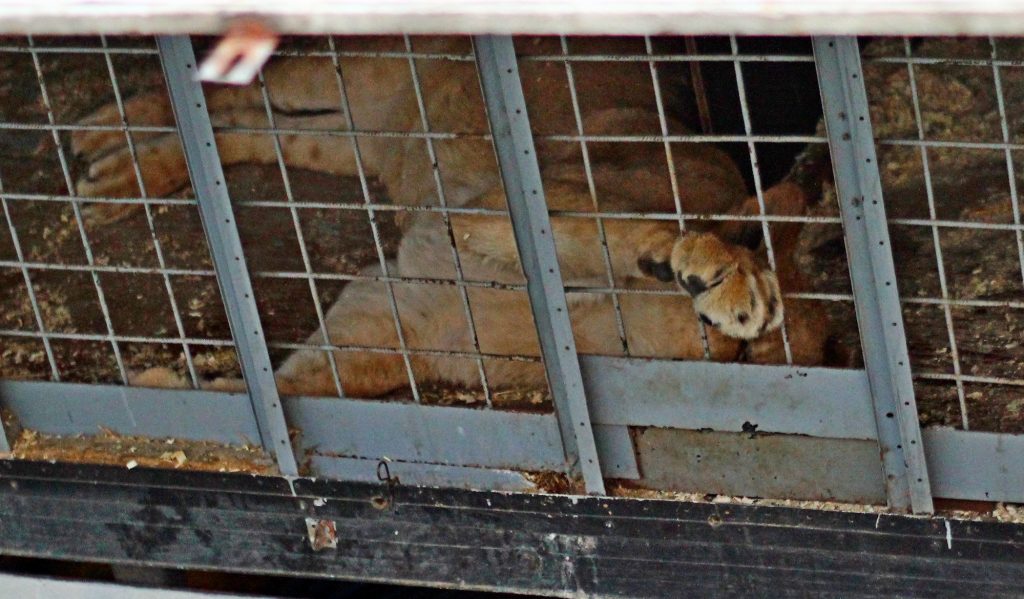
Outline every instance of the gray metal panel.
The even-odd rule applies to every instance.
[[[565,471],[565,462],[555,416],[375,401],[304,398],[284,398],[290,424],[301,431],[301,449],[321,454],[378,459],[386,457],[398,460],[498,468]],[[337,435],[343,429],[346,435]]]
[[[553,236],[524,97],[512,38],[508,36],[479,36],[474,38],[477,63],[495,148],[505,189],[511,219],[542,351],[548,380],[554,400],[566,456],[575,473],[581,474],[589,494],[605,493],[594,436],[592,429]]]
[[[263,596],[213,593],[209,592],[159,589],[86,581],[64,580],[0,574],[0,596],[19,599],[50,599],[54,597],[65,599],[207,599],[226,598],[248,599],[270,598]]]
[[[595,424],[593,428],[603,476],[609,478],[636,480],[640,477],[636,456],[628,427],[599,425]]]
[[[911,508],[916,514],[933,512],[927,468],[923,450],[904,329],[866,94],[856,38],[816,37],[813,43],[826,125],[849,257],[850,271],[862,346],[871,389],[890,506],[900,509]]]
[[[640,485],[665,490],[745,496],[818,500],[836,500],[863,503],[885,503],[886,494],[878,464],[878,449],[875,441],[812,438],[787,435],[756,435],[651,428],[637,432],[637,452],[643,474]]]
[[[397,452],[387,453],[389,444],[375,437],[432,438],[435,443],[426,447],[417,441],[393,448],[407,451],[412,444],[412,458],[428,462],[481,465],[490,460],[507,468],[549,468],[562,464],[558,427],[550,416],[367,402],[285,398],[285,407],[296,422],[323,422],[324,432],[314,427],[304,431],[308,448],[322,438],[331,443],[336,423],[346,421],[374,426],[386,421],[388,434],[361,426],[368,434],[358,441],[353,455],[399,457]],[[259,435],[253,420],[235,418],[249,401],[244,395],[196,391],[177,391],[116,386],[27,381],[0,381],[0,403],[14,414],[23,426],[53,434],[91,434],[103,426],[124,434],[236,443],[250,442]],[[925,446],[935,496],[951,498],[1024,502],[1024,466],[1017,457],[1024,454],[1024,436],[962,431],[942,428],[924,430]],[[626,426],[595,424],[594,431],[605,476],[630,479],[638,474],[631,441]],[[444,423],[454,422],[456,436],[460,426],[488,439],[482,454],[467,451],[458,458],[460,441]],[[501,454],[507,447],[487,447],[494,434],[531,440],[512,450],[520,454]],[[859,450],[860,444],[846,445],[839,439],[822,439],[827,444]],[[534,454],[520,465],[512,463],[523,452]],[[394,418],[392,408],[409,413]],[[433,422],[426,433],[420,420]],[[645,409],[643,403],[633,405],[641,414]],[[438,439],[453,437],[453,442],[438,443]]]
[[[298,471],[280,401],[236,222],[229,198],[201,85],[195,80],[196,62],[191,42],[187,36],[161,36],[156,39],[192,184],[198,203],[227,316],[236,346],[242,373],[252,402],[251,409],[237,412],[239,420],[255,417],[263,447],[275,456],[280,471],[286,475],[297,475]]]
[[[1012,435],[958,430],[944,427],[924,429],[924,446],[932,483],[932,494],[939,497],[960,499],[1017,502],[1024,502],[1024,462],[1021,458],[1024,454],[1024,435]]]
[[[399,484],[417,486],[459,488],[482,490],[516,492],[535,491],[538,487],[522,473],[508,470],[499,470],[432,464],[425,464],[395,461],[389,461],[388,470],[392,478],[397,480]],[[311,468],[314,475],[333,479],[384,484],[378,477],[379,460],[373,459],[341,458],[315,455],[311,459]]]
[[[248,399],[245,395],[194,391],[154,389],[108,385],[17,381],[0,381],[0,404],[15,415],[21,426],[49,434],[97,434],[101,426],[121,434],[211,441],[236,444],[251,443],[260,437],[253,418],[237,418],[249,410]]]
[[[328,454],[378,459],[385,457],[402,460],[498,468],[564,471],[565,465],[557,423],[553,415],[546,415],[369,401],[287,397],[282,399],[291,424],[301,430],[302,448]],[[252,443],[259,435],[253,419],[237,419],[237,414],[247,409],[248,398],[242,394],[48,382],[0,381],[0,404],[14,414],[22,426],[50,434],[96,434],[101,426],[123,434],[235,443]],[[339,438],[338,430],[346,430],[345,439]]]
[[[774,366],[580,356],[592,419],[595,424],[647,426],[739,432],[755,424],[758,431],[838,438],[875,439],[877,435],[866,371],[784,366]]]

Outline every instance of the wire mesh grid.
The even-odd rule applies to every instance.
[[[5,148],[36,157],[25,170],[10,162],[0,174],[6,240],[0,239],[0,263],[21,303],[0,322],[0,336],[35,345],[5,363],[5,378],[29,377],[238,391],[244,389],[227,323],[233,304],[246,303],[263,360],[253,369],[240,352],[253,398],[257,395],[249,370],[265,373],[266,404],[280,417],[273,445],[289,443],[278,395],[319,396],[546,412],[566,410],[553,408],[540,343],[548,356],[570,354],[581,390],[576,354],[816,366],[859,366],[860,353],[842,226],[827,174],[830,170],[813,57],[808,41],[740,38],[516,38],[518,73],[507,78],[524,95],[533,131],[507,141],[488,76],[482,78],[471,38],[390,36],[377,38],[287,38],[250,87],[206,86],[205,99],[172,93],[176,112],[188,115],[192,101],[209,137],[211,123],[223,172],[196,184],[201,192],[223,183],[231,200],[249,275],[225,315],[205,240],[218,237],[200,228],[185,159],[158,62],[168,54],[141,39],[11,40],[0,43],[0,57],[13,93],[39,99],[0,115]],[[937,267],[934,293],[904,293],[904,304],[933,310],[948,333],[951,371],[918,367],[917,382],[950,382],[964,429],[976,384],[1019,388],[1021,378],[974,371],[957,327],[959,309],[1020,309],[1016,298],[959,295],[942,230],[994,233],[1014,238],[1016,267],[1024,274],[1019,207],[1013,163],[1013,58],[972,58],[952,66],[992,72],[998,137],[965,140],[930,136],[928,98],[936,86],[919,71],[952,65],[919,54],[909,40],[898,56],[876,56],[871,67],[905,70],[910,134],[879,134],[882,149],[915,153],[921,166],[923,211],[891,212],[893,226],[927,230]],[[967,218],[949,211],[933,175],[942,152],[998,153],[1013,218]],[[522,227],[555,240],[539,272],[564,288],[568,302],[544,308],[570,313],[555,346],[520,261]],[[534,153],[548,208],[542,225],[506,206],[509,151]],[[688,273],[682,241],[717,235],[707,271]],[[737,272],[739,299],[723,299],[723,311],[698,300]],[[54,325],[52,307],[91,311],[92,327]],[[70,301],[45,284],[46,276],[75,280],[93,295]],[[134,301],[118,289],[117,277],[148,280],[146,287],[125,285],[141,304],[134,317],[153,332],[121,316]],[[747,340],[725,332],[730,319],[745,325],[758,308],[764,320]],[[778,308],[766,272],[779,278],[785,311],[775,331],[766,328]],[[48,219],[62,217],[59,243],[49,243]],[[868,81],[869,93],[893,95],[891,82]],[[94,344],[88,352],[61,354],[66,342]],[[880,151],[884,178],[901,168]],[[196,168],[194,137],[185,135],[189,167]],[[43,215],[26,227],[24,205]],[[215,255],[218,273],[229,260],[232,251]],[[94,364],[109,355],[108,376]],[[510,45],[502,58],[514,67]],[[27,354],[29,366],[11,369]]]
[[[1017,40],[985,38],[878,39],[865,45],[865,77],[870,97],[891,229],[894,234],[897,269],[922,423],[947,425],[969,430],[1022,433],[1019,411],[1024,383],[1019,342],[1024,292],[1024,244],[1018,188],[1020,177],[1016,163],[1021,116],[1016,109],[1023,86],[1019,70],[1020,45]]]
[[[346,395],[336,356],[368,351],[401,355],[413,400],[421,400],[413,356],[473,361],[474,375],[445,375],[467,387],[482,389],[484,403],[491,402],[486,362],[496,360],[537,361],[536,349],[526,353],[487,349],[495,340],[493,317],[481,328],[473,303],[488,303],[473,297],[499,292],[516,293],[523,299],[524,284],[517,264],[515,276],[483,268],[472,252],[473,222],[501,221],[504,237],[511,231],[503,200],[490,192],[499,185],[493,164],[472,164],[481,156],[489,156],[489,133],[477,116],[482,109],[475,89],[460,90],[474,99],[460,108],[474,115],[444,113],[443,99],[449,91],[440,86],[443,78],[467,84],[474,66],[469,40],[414,40],[407,37],[387,40],[305,40],[276,52],[278,63],[271,62],[261,79],[261,116],[211,115],[222,140],[227,135],[269,138],[260,157],[238,153],[239,159],[275,162],[282,174],[283,188],[264,192],[266,197],[236,202],[245,209],[276,209],[289,211],[298,253],[287,268],[284,261],[254,264],[257,282],[306,281],[313,301],[308,311],[316,317],[313,326],[323,332],[333,328],[326,320],[336,318],[323,308],[333,295],[339,298],[334,310],[347,302],[344,292],[324,293],[332,284],[371,283],[383,285],[378,301],[390,305],[390,322],[384,326],[398,333],[389,346],[369,343],[342,332],[355,342],[344,343],[320,333],[306,341],[270,336],[272,349],[326,352],[335,395]],[[677,349],[630,351],[630,326],[620,304],[621,295],[634,303],[659,301],[658,296],[682,296],[670,286],[655,287],[635,280],[635,275],[615,275],[614,260],[627,261],[626,269],[636,270],[636,257],[624,254],[627,249],[608,242],[607,226],[621,234],[626,227],[675,220],[677,232],[696,222],[697,229],[720,223],[751,223],[757,229],[753,235],[766,240],[762,247],[769,268],[776,267],[771,230],[777,225],[812,223],[840,230],[837,216],[777,212],[764,201],[768,184],[763,184],[758,155],[760,144],[789,146],[793,154],[808,144],[824,144],[822,135],[805,133],[817,120],[816,108],[804,115],[803,133],[777,133],[767,126],[764,133],[756,132],[744,91],[744,63],[795,63],[810,71],[813,59],[810,55],[754,55],[742,52],[736,39],[721,40],[727,53],[675,54],[655,45],[668,43],[649,39],[628,40],[624,46],[640,53],[574,52],[571,47],[573,40],[552,38],[541,40],[519,39],[520,65],[543,172],[555,187],[565,182],[565,147],[577,148],[589,200],[581,206],[559,204],[548,191],[550,213],[558,235],[560,222],[567,230],[570,220],[594,224],[599,245],[591,249],[600,257],[601,271],[596,282],[574,273],[562,254],[561,264],[569,273],[564,282],[576,323],[589,318],[587,303],[609,303],[599,316],[615,334],[612,341],[605,330],[598,341],[582,342],[578,327],[577,341],[583,352],[618,355],[732,359],[741,354],[733,347],[712,356],[706,329],[695,312],[687,316],[700,334],[700,355],[693,355]],[[659,71],[684,59],[691,72],[706,59],[728,66],[737,116],[737,133],[690,132],[677,126],[679,112],[689,110],[688,101],[678,102],[678,78],[664,83]],[[720,211],[685,204],[690,189],[680,190],[680,163],[715,142],[735,144],[746,165],[753,190],[746,214],[728,205]],[[659,145],[665,178],[672,200],[659,211],[657,203],[633,205],[632,210],[615,210],[615,202],[600,202],[607,189],[607,171],[595,177],[590,148],[599,145],[597,155],[653,144]],[[648,113],[656,123],[655,130],[588,131],[584,123],[606,108],[608,100],[594,102],[596,73],[617,65],[640,66]],[[410,311],[395,294],[412,286],[430,287],[430,294],[452,293],[447,303],[460,304],[467,342],[463,351],[453,350],[451,339],[443,345],[415,347],[401,334],[415,328],[404,322],[402,313]],[[363,258],[375,263],[372,269],[337,264],[317,266],[309,251],[311,221],[328,218],[342,229],[369,215],[370,227],[360,232],[371,242]],[[298,167],[358,177],[357,195],[338,190],[333,196],[311,190],[295,191],[287,170]],[[786,289],[786,301],[838,304],[850,323],[852,298],[846,273],[841,271],[838,290]],[[288,90],[288,74],[313,68],[305,77],[317,81],[318,95],[323,96],[326,82],[314,71],[321,69],[333,76],[328,97],[297,97]],[[820,352],[795,357],[783,323],[776,355],[758,357],[759,361],[821,363]],[[381,102],[380,88],[389,85],[388,109],[409,115],[407,120],[383,120],[363,107],[370,92]],[[434,255],[434,261],[453,264],[440,276],[437,266],[403,265],[403,244],[406,252],[442,250],[447,256]],[[389,226],[394,218],[416,220],[433,240],[421,249],[409,242],[409,228]],[[382,78],[373,90],[359,89],[360,73],[372,66]],[[318,152],[330,154],[337,164],[331,165],[310,157]],[[741,185],[729,191],[731,201],[748,196]],[[283,304],[294,301],[294,292],[275,292]],[[547,97],[553,86],[562,86],[566,97]],[[635,336],[649,335],[641,324],[634,315]],[[577,85],[579,69],[590,70],[583,85]],[[387,163],[387,154],[399,155],[401,164]],[[354,91],[361,95],[354,111],[350,98]],[[671,89],[672,105],[663,98],[663,89]],[[225,161],[236,161],[230,151],[221,151]],[[387,234],[398,227],[399,242]],[[773,156],[775,172],[783,161]],[[383,182],[383,189],[374,186],[374,178]],[[680,149],[684,158],[678,161],[673,157]],[[266,223],[265,210],[257,218]],[[490,337],[490,343],[481,343],[481,337]]]
[[[424,381],[433,401],[493,406],[492,370],[531,368],[524,381],[544,380],[536,343],[509,343],[498,337],[524,334],[489,324],[498,306],[511,301],[525,323],[525,283],[517,260],[496,270],[473,246],[496,223],[503,243],[511,231],[493,156],[469,38],[372,38],[306,38],[287,40],[252,87],[207,89],[209,108],[275,363],[300,353],[319,368],[317,388],[288,385],[281,392],[356,397],[382,394],[421,402]],[[629,227],[674,223],[674,231],[731,230],[757,249],[766,268],[777,271],[779,238],[788,264],[797,259],[787,237],[807,230],[841,232],[838,217],[826,210],[779,211],[769,196],[801,150],[821,158],[826,138],[813,130],[821,109],[813,86],[787,114],[784,93],[774,97],[766,83],[783,73],[813,84],[813,59],[806,45],[774,46],[726,38],[598,40],[524,37],[516,42],[545,185],[582,184],[589,199],[581,205],[548,201],[556,230],[577,221],[595,227],[600,276],[576,276],[560,254],[575,328],[605,327],[597,341],[577,343],[581,352],[609,355],[750,361],[813,365],[824,362],[820,347],[809,353],[792,347],[791,314],[824,313],[844,331],[849,352],[829,365],[854,365],[857,343],[848,278],[844,265],[803,285],[782,283],[787,312],[771,351],[756,355],[713,330],[713,320],[688,309],[686,335],[699,341],[698,350],[644,346],[650,325],[636,305],[662,302],[663,310],[679,310],[682,290],[625,272],[636,267],[621,232]],[[103,140],[123,137],[118,177],[103,171],[103,158],[89,157],[88,175],[59,193],[4,192],[5,202],[78,203],[84,195],[116,220],[140,204],[157,257],[155,266],[45,263],[19,253],[0,265],[20,269],[26,281],[34,270],[83,273],[94,277],[102,306],[101,274],[158,275],[170,304],[175,341],[183,350],[173,366],[193,388],[214,377],[237,378],[236,371],[195,362],[195,346],[230,348],[222,321],[211,339],[190,330],[191,315],[205,312],[183,301],[176,280],[215,280],[208,262],[181,263],[163,253],[157,212],[192,210],[181,154],[163,94],[122,94],[118,60],[156,60],[156,48],[139,40],[2,44],[0,56],[102,61],[113,92],[105,118],[5,119],[0,128],[16,133],[49,132],[62,153],[61,134]],[[400,361],[401,384],[369,389],[345,384],[347,362],[380,362],[385,355]],[[718,161],[739,173],[724,202],[694,202],[695,169]],[[601,78],[611,68],[638,90],[625,98],[642,117],[620,116],[602,122]],[[120,357],[120,343],[167,343],[162,337],[118,334],[112,324],[99,333],[64,333],[68,338],[111,343],[123,382],[134,367]],[[421,304],[459,308],[446,324],[449,334],[416,332]],[[387,308],[378,330],[359,335],[355,321],[367,315],[345,307],[347,298]],[[659,197],[622,203],[610,181],[633,178],[642,169],[659,174],[634,180],[637,192]],[[13,336],[43,341],[52,376],[60,375],[37,309],[35,331],[5,330]],[[460,115],[438,100],[449,80],[467,83]],[[619,153],[635,169],[608,169],[608,157]],[[527,395],[533,408],[548,404],[544,393]],[[587,304],[600,304],[597,321],[578,324],[589,318]],[[797,345],[805,345],[807,323],[798,322]],[[426,249],[432,265],[406,258]],[[716,146],[725,150],[706,161],[698,154]],[[437,389],[437,380],[454,382],[454,389]],[[385,79],[365,85],[370,72]],[[395,92],[382,99],[381,86]],[[388,110],[403,117],[381,118]],[[167,366],[155,359],[144,366]]]
[[[785,212],[765,200],[767,191],[780,181],[800,179],[787,171],[800,151],[805,162],[816,162],[817,176],[828,169],[826,138],[814,129],[820,114],[809,46],[735,38],[590,40],[560,38],[518,40],[523,83],[534,118],[534,134],[548,186],[575,178],[584,181],[590,204],[572,209],[549,204],[553,218],[593,222],[604,267],[600,282],[565,280],[567,292],[602,297],[618,337],[622,356],[730,360],[747,357],[732,348],[723,351],[722,337],[713,332],[715,352],[709,342],[708,327],[691,308],[700,338],[700,353],[631,348],[628,318],[623,303],[668,301],[678,309],[684,292],[672,285],[657,286],[614,269],[616,247],[607,229],[642,228],[644,223],[676,221],[679,232],[713,230],[734,241],[738,229],[758,249],[768,269],[777,270],[776,247],[779,237],[786,244],[801,238],[799,251],[787,246],[785,260],[792,260],[797,251],[814,261],[810,247],[817,243],[801,228],[815,229],[818,237],[841,237],[840,219],[833,212],[811,209]],[[782,285],[785,300],[811,312],[826,313],[852,331],[852,297],[845,268],[835,265],[816,280]],[[730,201],[709,200],[692,172],[698,169],[712,170],[735,163],[745,180],[718,191]],[[793,355],[787,319],[780,328],[778,352],[760,362],[821,364],[821,356]],[[620,102],[650,117],[615,120],[602,114],[602,97],[626,96]],[[782,75],[809,85],[810,96],[788,97],[765,84]],[[623,182],[648,192],[642,200],[623,202]],[[693,152],[712,145],[725,149],[724,156],[694,157]],[[565,174],[549,163],[576,161],[579,173]],[[855,356],[858,343],[855,332],[844,340]],[[807,189],[806,204],[818,204],[817,189]],[[755,77],[754,100],[748,100],[747,79]],[[565,104],[563,114],[552,114],[551,103]],[[621,85],[633,92],[608,91]],[[836,360],[831,365],[848,365],[855,362]],[[645,173],[630,171],[630,161]],[[553,69],[565,70],[559,81]]]
[[[195,225],[194,203],[185,191],[173,197],[157,194],[148,188],[139,156],[154,136],[177,133],[172,126],[153,126],[126,108],[124,79],[130,95],[148,77],[159,85],[155,48],[144,40],[98,38],[76,41],[85,47],[69,46],[67,40],[22,38],[6,40],[0,55],[9,95],[26,101],[9,103],[2,120],[5,160],[3,171],[4,256],[0,263],[5,275],[19,271],[21,280],[5,287],[5,316],[0,333],[5,339],[4,376],[38,378],[72,382],[108,381],[129,384],[134,374],[155,362],[178,366],[191,386],[198,387],[201,374],[213,362],[234,362],[231,339],[226,330],[206,330],[197,309],[209,302],[221,308],[203,238],[186,253],[175,239],[165,212],[191,213]],[[132,190],[120,197],[81,193],[91,174],[82,174],[80,150],[74,135],[96,133],[122,149],[106,156],[127,165],[121,182]],[[135,243],[125,243],[112,234],[128,231],[100,226],[105,218],[138,204],[143,217],[129,228]],[[99,98],[110,101],[106,124],[77,124]]]
[[[505,343],[492,331],[481,332],[476,313],[485,311],[493,322],[503,300],[520,317],[519,328],[530,324],[523,278],[512,246],[504,247],[506,263],[496,276],[478,261],[464,266],[465,254],[473,258],[472,218],[507,235],[511,230],[490,145],[469,38],[415,41],[401,36],[369,40],[324,38],[292,40],[279,50],[251,89],[210,91],[211,113],[224,165],[252,162],[277,167],[229,169],[228,175],[268,334],[268,345],[284,363],[279,379],[284,393],[363,397],[384,395],[393,400],[492,407],[496,403],[544,412],[550,409],[536,338],[528,329],[515,332],[527,343]],[[450,80],[469,88],[465,108],[475,112],[470,118],[438,112],[436,89]],[[329,372],[330,385],[297,381],[290,375],[310,367]],[[484,171],[456,172],[465,160],[481,161]],[[505,370],[515,370],[523,389],[510,388]],[[472,202],[477,194],[489,194],[486,205]],[[300,86],[302,77],[315,82],[316,89]],[[501,380],[496,388],[489,379],[495,370]],[[421,52],[413,43],[442,50]],[[395,360],[400,360],[401,377],[395,377]],[[307,285],[308,293],[299,293],[295,283]]]

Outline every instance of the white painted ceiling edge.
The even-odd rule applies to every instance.
[[[240,19],[257,19],[279,33],[340,34],[403,33],[588,34],[870,34],[1024,34],[1024,0],[617,0],[345,0],[73,0],[0,0],[0,34],[30,34],[221,33]]]

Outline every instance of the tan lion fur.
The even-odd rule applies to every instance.
[[[664,279],[705,282],[710,288],[694,296],[618,294],[630,356],[697,359],[703,356],[697,311],[706,322],[712,358],[720,361],[785,362],[780,331],[784,311],[778,285],[790,292],[803,289],[792,255],[799,224],[772,225],[778,280],[759,255],[732,242],[754,223],[732,222],[710,227],[690,220],[682,237],[677,221],[603,218],[616,287],[652,285],[671,290],[673,283],[653,281],[652,268]],[[346,57],[340,61],[348,107],[340,95],[338,73],[329,58],[276,59],[267,65],[265,76],[278,128],[380,131],[423,131],[409,63],[401,59]],[[569,287],[608,287],[606,268],[596,219],[556,215],[560,211],[591,212],[595,209],[577,143],[537,144],[563,279]],[[662,143],[590,143],[587,148],[602,211],[674,213],[677,209],[666,168],[666,150]],[[583,130],[589,133],[660,133],[660,122],[647,65],[604,63],[594,70],[576,69]],[[671,146],[680,204],[689,213],[758,215],[757,199],[749,198],[739,170],[723,151],[707,144],[683,143]],[[456,286],[402,284],[393,286],[405,342],[413,350],[474,351],[463,304]],[[375,266],[363,270],[368,279],[350,282],[326,315],[327,339],[318,331],[309,338],[310,344],[378,348],[400,347],[385,283],[371,279],[382,272]],[[488,129],[474,64],[462,61],[418,60],[415,65],[431,130],[485,135]],[[393,202],[404,205],[437,204],[437,186],[422,138],[358,137],[358,157],[366,174],[380,178]],[[505,199],[490,141],[471,135],[434,143],[447,206],[505,209]],[[489,356],[539,356],[539,348],[525,291],[471,286],[467,291],[481,352]],[[466,280],[516,284],[524,281],[509,219],[503,216],[451,214],[452,231]],[[138,193],[130,156],[121,131],[80,130],[72,136],[73,150],[90,165],[77,185],[85,196],[130,196]],[[436,213],[409,212],[396,258],[388,266],[389,276],[455,279],[448,231]],[[577,132],[565,86],[564,65],[533,63],[523,74],[534,131]],[[391,352],[334,351],[346,395],[374,397],[409,384],[403,358]],[[578,351],[589,354],[621,355],[623,351],[609,294],[570,292],[567,298]],[[344,176],[357,175],[356,146],[348,136],[283,134],[279,138],[286,165]],[[180,146],[173,135],[143,134],[136,137],[136,150],[149,196],[166,195],[187,184],[188,176]],[[259,87],[212,87],[207,90],[208,107],[214,126],[267,127],[267,117]],[[292,354],[277,371],[278,385],[285,394],[332,395],[336,390],[326,352],[303,349]],[[820,312],[791,300],[784,320],[796,364],[821,364],[828,329]],[[418,381],[480,387],[478,368],[473,359],[413,354],[410,363]],[[277,162],[272,137],[220,131],[216,142],[223,164]],[[542,387],[545,375],[537,363],[485,358],[487,380],[493,388]],[[163,93],[130,98],[125,104],[129,121],[172,124],[173,116]],[[795,185],[782,184],[764,193],[769,214],[794,215],[805,211],[805,197]],[[172,371],[158,367],[135,378],[138,385],[178,387],[185,383]],[[466,52],[465,39],[417,39],[418,52]],[[99,224],[123,218],[130,204],[94,204],[88,217]],[[94,124],[120,123],[117,108],[107,105],[82,122]],[[346,42],[388,49],[386,40],[365,39]],[[610,52],[622,41],[590,41],[591,45]],[[213,388],[237,389],[239,381],[216,381]],[[685,131],[679,123],[668,121],[670,131]]]

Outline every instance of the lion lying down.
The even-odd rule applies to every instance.
[[[804,289],[793,256],[800,223],[773,224],[771,229],[777,269],[772,273],[761,256],[738,242],[760,232],[761,223],[689,221],[682,236],[677,220],[602,220],[616,287],[632,287],[641,279],[668,289],[677,284],[687,295],[622,294],[618,295],[630,356],[700,359],[704,355],[698,318],[706,323],[713,360],[784,363],[781,286],[791,293]],[[425,118],[413,98],[409,62],[374,58],[345,58],[339,76],[329,58],[273,60],[264,71],[278,128],[416,132]],[[436,213],[408,212],[395,259],[387,265],[390,277],[455,279],[450,240],[454,239],[466,280],[521,283],[522,273],[509,219],[503,216],[451,213],[452,236]],[[393,202],[416,207],[435,195],[438,182],[429,164],[424,168],[424,139],[365,137],[283,134],[279,138],[286,165],[344,176],[357,175],[357,158],[364,172],[380,179]],[[595,208],[587,178],[581,168],[578,143],[542,148],[539,155],[562,275],[569,288],[609,286],[597,220],[561,215],[557,212],[593,212]],[[664,172],[666,152],[662,143],[591,144],[588,156],[602,211],[674,213],[677,209]],[[582,99],[579,124],[587,132],[648,132],[659,124],[649,73],[626,64],[606,63],[594,77],[576,77],[576,88]],[[688,213],[758,215],[758,199],[749,197],[739,170],[723,151],[706,144],[682,143],[671,146],[680,204]],[[399,342],[385,283],[371,279],[381,271],[378,266],[363,270],[369,279],[350,282],[325,316],[327,331],[311,334],[309,344],[397,349]],[[413,349],[473,352],[472,338],[458,288],[450,285],[395,285],[404,342]],[[487,132],[487,125],[475,70],[462,61],[421,60],[415,65],[432,131]],[[494,356],[539,356],[539,349],[526,292],[474,286],[466,289],[481,352]],[[505,209],[505,199],[489,140],[468,136],[453,143],[435,143],[437,163],[444,169],[444,196],[448,206]],[[131,158],[120,131],[78,130],[72,137],[73,151],[90,166],[76,186],[84,196],[129,196],[137,194]],[[391,352],[345,350],[333,351],[345,393],[356,398],[381,395],[409,384],[403,357]],[[623,349],[608,294],[569,292],[569,311],[580,353],[621,356]],[[187,184],[188,175],[180,147],[174,135],[137,134],[136,149],[149,195],[165,195]],[[335,384],[327,352],[310,349],[293,352],[275,373],[282,394],[335,395]],[[829,327],[821,310],[790,300],[784,323],[796,364],[822,364]],[[259,127],[267,124],[259,88],[208,88],[207,102],[215,127]],[[416,352],[409,358],[418,381],[480,387],[476,361]],[[221,131],[216,141],[223,164],[277,162],[271,138]],[[493,389],[544,386],[544,371],[532,362],[485,358],[487,381]],[[558,94],[534,99],[530,107],[533,128],[540,131],[577,126]],[[174,117],[163,93],[134,97],[124,105],[130,121],[171,124]],[[805,194],[795,184],[783,183],[764,192],[767,214],[798,215],[806,210]],[[133,384],[184,388],[186,381],[169,368],[153,368],[134,377]],[[537,67],[530,76],[531,90],[564,87],[564,66],[556,63],[553,68]],[[87,215],[95,223],[112,223],[134,208],[124,204],[96,204]],[[418,51],[462,52],[463,39],[418,39]],[[105,106],[84,121],[91,124],[120,124],[116,106]],[[241,381],[218,379],[208,387],[238,390]],[[671,131],[684,129],[670,120]]]

